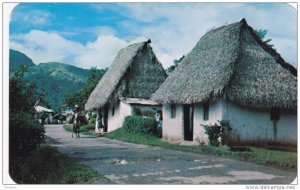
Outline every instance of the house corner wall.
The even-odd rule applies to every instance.
[[[131,114],[131,107],[130,105],[123,102],[119,102],[114,105],[115,112],[114,110],[114,114],[112,117],[112,107],[109,107],[108,116],[108,128],[107,132],[110,132],[115,130],[121,127],[122,127],[123,122],[126,116],[132,115]]]
[[[171,105],[169,104],[165,104],[162,109],[163,111],[163,124],[162,129],[163,139],[165,139],[170,142],[174,143],[178,143],[182,141],[183,141],[184,137],[183,124],[183,109],[182,105],[178,104],[176,104],[176,116],[175,118],[171,118]]]
[[[232,128],[229,135],[230,144],[241,145],[260,145],[283,146],[297,146],[297,116],[296,112],[281,110],[280,113],[280,119],[274,124],[274,122],[270,120],[270,109],[262,110],[244,107],[227,101],[227,113],[225,119],[229,121],[230,128]]]
[[[203,125],[214,125],[215,123],[219,123],[219,121],[223,120],[224,116],[224,114],[225,104],[223,100],[218,100],[209,104],[209,116],[208,120],[204,120],[204,111],[203,104],[195,104],[194,107],[194,131],[193,140],[198,142],[200,144],[208,144],[209,140],[208,141],[208,136],[209,135],[205,134],[205,130]]]

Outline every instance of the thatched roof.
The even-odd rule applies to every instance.
[[[102,107],[107,104],[112,104],[117,101],[124,97],[127,98],[138,98],[149,99],[151,95],[155,92],[164,81],[166,77],[166,74],[161,64],[157,59],[150,45],[149,39],[147,42],[133,44],[124,49],[120,50],[117,56],[109,69],[99,82],[91,94],[85,106],[85,110],[93,110],[98,109]]]
[[[173,103],[186,104],[200,103],[213,101],[219,98],[223,98],[247,107],[260,108],[275,108],[296,109],[297,105],[297,70],[291,65],[283,60],[281,56],[273,49],[267,45],[263,43],[253,30],[247,23],[245,19],[239,22],[218,28],[211,31],[204,35],[192,50],[185,58],[182,63],[166,80],[157,91],[153,94],[152,99],[160,103],[165,104]]]

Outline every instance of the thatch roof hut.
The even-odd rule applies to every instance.
[[[188,55],[184,59],[179,67],[172,73],[155,93],[152,97],[153,100],[163,104],[171,104],[175,103],[182,104],[189,104],[211,102],[219,98],[231,101],[247,107],[266,109],[271,108],[278,108],[295,110],[297,106],[297,70],[291,65],[283,60],[280,54],[263,42],[254,31],[247,23],[244,18],[239,22],[227,25],[210,31],[204,35]]]
[[[146,41],[148,42],[136,43],[131,45],[124,49],[120,50],[117,56],[109,69],[99,82],[96,87],[91,94],[85,106],[85,110],[95,110],[99,109],[107,104],[113,104],[118,101],[122,98],[137,98],[148,99],[159,87],[164,81],[166,77],[166,74],[161,64],[156,57],[150,45],[150,40]]]

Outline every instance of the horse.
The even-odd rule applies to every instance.
[[[73,124],[72,137],[73,139],[73,133],[75,133],[75,137],[79,138],[80,137],[79,133],[80,133],[81,117],[79,114],[80,113],[75,113],[75,115],[73,117]]]

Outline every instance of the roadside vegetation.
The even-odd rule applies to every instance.
[[[67,105],[73,107],[76,103],[79,107],[79,110],[84,110],[84,106],[87,101],[89,97],[89,96],[100,80],[106,72],[107,70],[107,68],[103,69],[97,69],[96,67],[92,67],[89,71],[88,74],[88,78],[86,82],[85,86],[77,91],[73,92],[66,92],[64,95],[63,103]]]
[[[24,72],[26,71],[26,67],[22,67],[9,77],[9,91],[10,95],[9,108],[9,172],[10,176],[16,183],[25,184],[54,184],[77,183],[93,183],[93,181],[98,180],[101,176],[89,169],[77,163],[73,160],[44,143],[45,133],[44,125],[41,125],[33,115],[34,111],[33,106],[35,102],[38,98],[38,94],[35,87],[35,84],[25,80],[24,77]]]
[[[11,176],[16,183],[25,184],[81,184],[94,183],[102,177],[95,172],[78,163],[72,159],[46,144],[41,144],[38,148],[33,151],[28,155],[19,161],[21,162],[13,165],[15,171],[19,171],[12,176]]]

